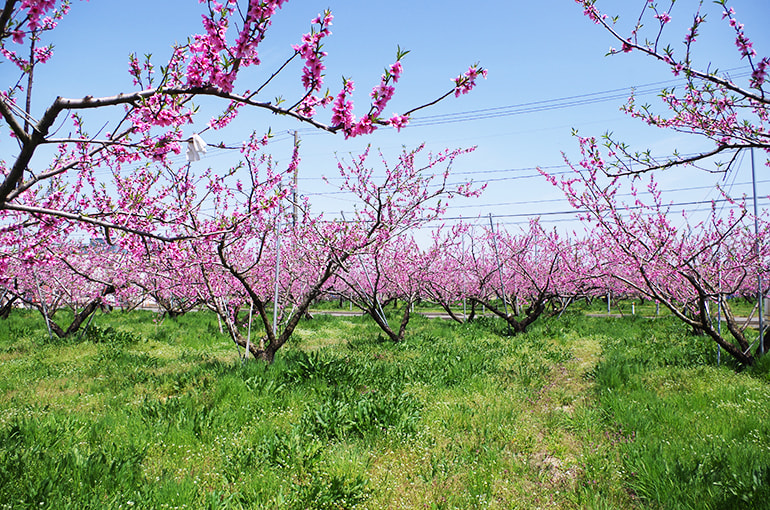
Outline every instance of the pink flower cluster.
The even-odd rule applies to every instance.
[[[28,14],[28,25],[30,30],[34,31],[38,29],[42,26],[41,19],[47,12],[55,8],[56,0],[22,0],[21,8],[27,10]]]
[[[583,14],[593,21],[594,23],[599,24],[603,20],[607,18],[607,15],[600,14],[598,10],[595,6],[593,0],[575,0],[577,4],[581,4],[584,8]]]
[[[332,102],[334,98],[328,94],[323,97],[319,97],[312,94],[307,94],[297,107],[297,113],[305,117],[312,118],[316,113],[316,107],[324,108]]]
[[[354,89],[354,82],[348,79],[344,80],[343,88],[337,95],[334,102],[331,122],[333,126],[341,128],[346,138],[372,133],[376,128],[376,124],[391,125],[399,130],[407,125],[409,118],[405,115],[395,115],[388,120],[382,121],[380,117],[385,108],[394,95],[395,89],[390,83],[396,83],[400,78],[403,71],[402,63],[398,60],[389,67],[382,76],[379,84],[373,88],[370,94],[372,101],[369,113],[357,121],[353,111],[353,102],[347,99]],[[399,52],[399,59],[403,54]]]
[[[190,121],[191,112],[187,108],[181,107],[175,98],[168,96],[156,94],[149,97],[140,108],[135,109],[131,116],[135,128],[141,132],[148,132],[152,126],[168,127],[169,126],[180,126]]]
[[[463,74],[451,80],[455,83],[455,88],[454,93],[456,98],[462,94],[466,94],[474,88],[476,84],[476,80],[478,76],[487,77],[487,70],[479,67],[479,64],[474,64]]]
[[[228,27],[228,20],[225,16],[218,20],[203,15],[203,24],[207,35],[194,35],[194,42],[189,46],[192,55],[187,68],[187,79],[189,87],[199,87],[207,85],[212,85],[220,88],[226,92],[232,91],[235,76],[229,74],[222,65],[219,54],[227,49],[226,34]]]
[[[7,28],[7,32],[15,44],[24,44],[25,35],[29,33],[53,30],[58,24],[55,20],[59,19],[69,11],[69,3],[63,4],[59,10],[53,12],[50,17],[45,15],[56,7],[56,0],[23,0],[19,9],[27,11],[23,21],[17,23],[11,22]],[[0,53],[22,71],[27,72],[31,66],[38,62],[46,63],[52,55],[53,45],[35,48],[33,57],[31,61],[17,55],[15,51],[0,47]]]
[[[42,63],[46,63],[52,55],[52,46],[49,46],[43,47],[36,47],[34,50],[35,58],[38,62]]]
[[[0,48],[0,52],[4,57],[15,65],[23,71],[26,71],[29,66],[29,62],[25,59],[19,57],[15,51],[9,50],[3,47],[4,48]]]
[[[14,51],[4,48],[0,48],[0,53],[7,59],[15,65],[22,71],[27,72],[30,67],[30,61],[21,57]],[[53,51],[53,45],[49,45],[44,47],[36,47],[34,50],[34,54],[32,63],[46,63],[52,55]]]
[[[741,53],[742,57],[756,56],[756,52],[753,48],[753,44],[745,35],[742,31],[737,35],[735,43]]]
[[[332,125],[341,127],[346,137],[355,136],[354,128],[356,124],[356,118],[353,112],[353,102],[347,99],[348,94],[352,93],[354,89],[354,84],[352,80],[345,79],[343,88],[338,94],[333,104],[331,121]]]
[[[323,16],[319,14],[311,23],[319,25],[318,32],[314,29],[309,33],[303,35],[301,44],[292,46],[295,51],[305,60],[305,64],[303,68],[302,83],[306,91],[312,92],[316,92],[321,89],[323,82],[323,71],[326,70],[322,60],[328,53],[321,51],[322,39],[332,34],[328,27],[332,24],[333,17],[328,9]]]
[[[743,24],[739,22],[734,18],[735,12],[731,6],[728,10],[723,11],[722,15],[722,19],[728,19],[729,25],[735,30],[736,34],[735,44],[741,54],[741,58],[748,58],[749,61],[753,68],[751,80],[751,87],[760,89],[765,81],[767,76],[768,58],[763,58],[755,67],[751,59],[757,55],[752,43],[745,34]]]
[[[747,38],[743,29],[744,25],[740,23],[732,16],[734,13],[733,7],[729,9],[731,10],[723,12],[723,18],[729,18],[729,25],[735,29],[737,35],[736,38],[735,43],[741,53],[742,57],[751,57],[756,56],[756,52],[753,48],[753,43]]]
[[[210,120],[208,124],[210,127],[216,130],[226,127],[238,114],[238,109],[243,106],[243,102],[231,101],[228,106],[222,114]]]
[[[263,39],[266,29],[271,23],[270,18],[282,5],[287,0],[269,0],[261,2],[249,2],[250,7],[244,25],[238,35],[235,46],[231,47],[227,44],[227,32],[229,28],[229,18],[237,6],[232,0],[223,5],[215,0],[211,0],[210,14],[202,16],[205,34],[194,35],[194,40],[189,46],[190,55],[186,74],[188,87],[214,86],[225,92],[232,92],[238,69],[259,64],[256,48]]]
[[[249,2],[249,9],[246,21],[236,41],[234,53],[235,58],[240,60],[242,66],[257,65],[260,63],[258,58],[256,49],[263,39],[267,28],[271,23],[271,18],[286,0],[276,0],[264,2]]]
[[[355,117],[353,113],[353,101],[347,100],[347,96],[353,92],[355,88],[353,80],[344,79],[342,90],[337,95],[333,103],[331,123],[334,126],[341,126],[346,133],[350,131],[355,121]]]
[[[141,70],[138,59],[134,53],[129,56],[129,73],[133,78],[133,83],[136,87],[137,85],[141,86]]]
[[[685,43],[689,45],[690,44],[696,41],[698,34],[697,29],[701,22],[702,22],[702,18],[697,15],[692,26],[689,30],[684,39]]]
[[[409,117],[405,115],[400,115],[396,114],[387,121],[388,124],[395,128],[399,131],[404,127],[406,127],[409,121]]]
[[[770,60],[768,57],[764,57],[756,66],[756,67],[752,73],[751,83],[752,87],[757,88],[761,88],[765,81],[767,77],[768,67],[770,64]]]
[[[626,40],[628,41],[624,41],[622,45],[622,50],[624,53],[628,53],[632,51],[633,49],[630,40]]]

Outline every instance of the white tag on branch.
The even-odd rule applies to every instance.
[[[197,161],[201,160],[200,155],[201,153],[205,154],[207,151],[205,142],[197,133],[192,135],[192,136],[188,141],[186,154],[186,158],[188,162]]]

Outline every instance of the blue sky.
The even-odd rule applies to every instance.
[[[568,216],[548,213],[569,210],[560,193],[535,174],[536,165],[563,172],[562,151],[575,158],[578,143],[571,134],[573,127],[584,135],[612,132],[636,147],[661,154],[676,148],[687,154],[705,145],[698,138],[646,127],[618,111],[632,87],[641,87],[642,99],[655,103],[655,90],[678,83],[666,67],[634,53],[605,57],[610,46],[619,46],[609,35],[582,15],[582,8],[571,0],[459,2],[455,0],[418,2],[414,1],[295,0],[288,2],[276,17],[260,52],[263,63],[257,73],[270,73],[291,54],[291,47],[308,28],[310,19],[329,6],[335,16],[332,36],[326,40],[326,83],[335,94],[344,75],[355,80],[357,111],[366,111],[369,92],[387,66],[393,62],[398,45],[412,52],[404,59],[404,75],[386,114],[400,112],[434,98],[452,87],[449,80],[477,61],[490,71],[471,94],[447,100],[415,116],[414,125],[400,132],[386,128],[371,136],[346,140],[256,111],[247,113],[229,130],[204,135],[207,142],[237,143],[253,129],[271,129],[277,136],[268,148],[278,161],[288,161],[291,151],[290,130],[298,129],[302,142],[299,192],[310,195],[316,209],[335,215],[353,205],[324,184],[320,176],[335,176],[336,158],[360,152],[368,143],[392,157],[402,148],[426,143],[430,150],[477,146],[477,151],[458,160],[453,168],[458,180],[470,178],[489,186],[480,199],[460,201],[449,212],[450,217],[484,218],[490,213],[509,226],[526,220],[526,216],[544,214],[542,221],[563,227]],[[133,90],[127,70],[127,53],[152,53],[157,66],[164,64],[172,44],[200,31],[201,6],[193,0],[133,0],[129,2],[96,0],[73,3],[72,11],[50,37],[55,46],[54,60],[37,71],[34,109],[37,117],[56,95],[73,97],[109,95]],[[737,74],[746,61],[740,61],[727,25],[720,19],[721,8],[705,3],[708,16],[695,50],[696,58]],[[697,201],[716,196],[707,188],[724,177],[677,170],[658,175],[671,201]],[[745,0],[732,2],[760,56],[770,55],[770,33],[765,29],[770,16],[770,1]],[[683,27],[690,20],[697,1],[679,0],[674,7],[670,29],[664,34],[678,53],[682,51]],[[599,2],[621,16],[621,24],[635,21],[644,1]],[[300,66],[289,67],[272,94],[298,94]],[[197,166],[225,167],[231,156],[212,149]],[[738,174],[726,180],[738,183],[750,181],[748,158]],[[0,158],[13,157],[13,144],[0,142]],[[89,130],[97,131],[107,118],[95,113]],[[5,82],[15,79],[9,65],[0,67]],[[750,193],[750,187],[734,185],[734,194]],[[770,186],[761,183],[759,194],[768,195]],[[202,130],[205,118],[190,130]],[[760,180],[767,175],[767,168],[760,169]]]

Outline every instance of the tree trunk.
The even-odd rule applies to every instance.
[[[464,323],[464,319],[459,317],[451,308],[449,304],[442,301],[439,304],[449,316],[450,318],[451,319],[461,324]]]
[[[398,332],[395,332],[390,326],[386,318],[380,315],[377,309],[375,309],[375,305],[371,305],[364,310],[372,317],[375,322],[394,344],[402,342],[405,337],[406,329],[411,316],[411,305],[413,301],[411,299],[404,302],[403,313]]]
[[[524,333],[529,325],[533,323],[542,315],[545,310],[546,305],[550,299],[548,296],[541,295],[524,311],[525,317],[518,321],[515,316],[511,314],[507,314],[489,301],[478,298],[470,298],[475,302],[484,306],[496,315],[502,318],[512,330],[514,334]]]
[[[115,292],[115,286],[109,285],[101,292],[101,296],[88,303],[82,310],[74,313],[73,320],[67,328],[63,329],[58,323],[53,320],[54,313],[49,313],[47,317],[42,305],[37,307],[40,312],[48,322],[52,331],[60,338],[67,338],[77,332],[84,321],[90,316],[101,306],[103,297],[107,295]]]
[[[13,296],[0,306],[0,319],[8,319],[12,310],[13,310],[13,306],[14,302],[18,300],[17,296]]]

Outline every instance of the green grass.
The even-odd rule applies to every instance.
[[[534,324],[528,333],[508,338],[499,320],[486,318],[465,325],[415,316],[405,341],[397,345],[384,339],[376,325],[365,317],[318,317],[303,324],[270,367],[251,361],[242,363],[232,342],[220,333],[215,316],[202,311],[159,322],[152,312],[98,314],[81,338],[50,341],[40,317],[19,309],[0,325],[0,508],[570,508],[760,508],[767,499],[768,431],[768,361],[743,373],[716,366],[713,346],[670,320],[588,318],[577,312]]]
[[[714,357],[713,344],[704,338],[687,336],[670,331],[668,335],[649,337],[649,332],[638,331],[630,338],[605,341],[605,358],[594,371],[602,406],[618,428],[617,442],[624,460],[624,479],[635,495],[655,508],[707,509],[766,508],[770,495],[768,476],[770,472],[770,408],[767,404],[767,361],[751,369],[749,373],[737,373],[730,367],[717,367],[706,361]]]

